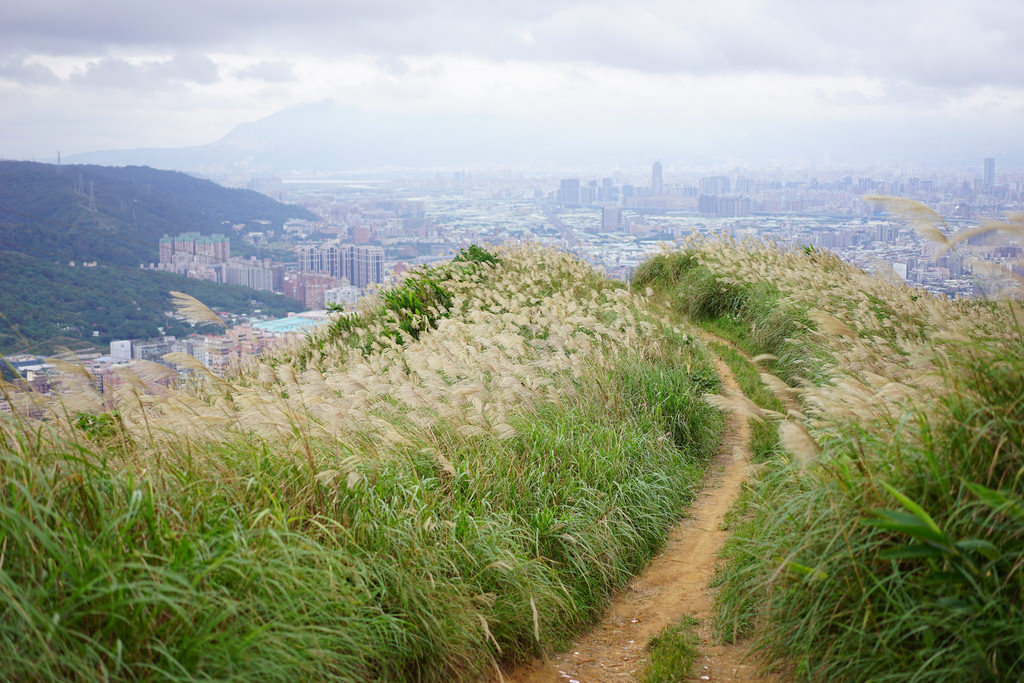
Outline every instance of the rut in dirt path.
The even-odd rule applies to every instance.
[[[701,653],[693,667],[693,679],[698,680],[741,681],[766,681],[775,679],[758,675],[756,663],[745,658],[746,652],[743,645],[724,646],[714,645],[711,633],[713,597],[708,585],[713,575],[717,557],[729,533],[721,528],[724,517],[736,498],[750,468],[750,428],[746,418],[727,412],[723,438],[717,454],[710,464],[708,481],[691,506],[690,515],[670,532],[665,549],[626,589],[617,595],[602,621],[565,651],[544,662],[537,662],[506,673],[505,680],[526,683],[575,680],[581,682],[635,680],[643,671],[647,658],[646,645],[649,639],[667,625],[676,623],[685,615],[695,616],[700,622]],[[724,390],[742,392],[727,364],[713,356]]]

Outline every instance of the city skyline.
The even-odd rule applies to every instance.
[[[250,326],[272,336],[291,333],[324,319],[323,307],[338,305],[350,311],[361,294],[398,283],[407,272],[450,258],[468,245],[527,241],[564,250],[599,268],[608,276],[626,281],[645,258],[691,237],[729,236],[765,240],[793,249],[830,249],[845,261],[945,296],[977,296],[998,285],[974,275],[991,267],[1022,273],[1020,244],[973,237],[959,248],[941,253],[898,215],[886,215],[883,196],[898,196],[922,202],[944,219],[936,228],[950,239],[975,225],[1013,219],[1024,203],[1024,172],[1004,168],[1000,157],[977,158],[968,172],[915,173],[912,169],[876,169],[853,174],[717,168],[699,172],[675,169],[659,160],[628,173],[606,168],[567,174],[453,171],[383,176],[373,179],[251,177],[241,185],[290,203],[301,216],[273,226],[267,219],[239,218],[151,238],[152,262],[141,269],[169,271],[189,278],[283,294],[304,311],[299,319],[264,320],[265,312],[232,314],[233,325]],[[124,202],[110,202],[111,185],[92,181],[99,168],[47,166],[40,170],[71,185],[74,205],[87,214],[110,210],[124,212]],[[94,268],[102,263],[76,258],[47,265],[69,273]],[[170,349],[165,332],[138,347],[140,354]],[[119,324],[105,319],[91,329],[92,338],[104,341]],[[52,259],[53,254],[29,248],[26,258]],[[223,351],[234,353],[241,347],[225,338]],[[37,173],[39,164],[13,164]]]

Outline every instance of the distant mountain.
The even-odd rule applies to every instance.
[[[287,218],[314,218],[306,209],[282,204],[252,191],[229,189],[188,175],[143,167],[59,166],[25,162],[0,162],[0,351],[47,351],[60,339],[76,339],[102,345],[114,338],[157,336],[159,326],[171,334],[187,332],[187,328],[163,315],[170,308],[168,291],[183,290],[222,310],[243,314],[256,308],[278,315],[300,307],[296,302],[270,293],[191,280],[171,274],[139,270],[138,264],[157,261],[159,237],[186,231],[232,233],[231,224],[266,221],[265,228],[279,228]],[[98,267],[82,268],[82,263],[96,261]]]
[[[686,166],[730,168],[751,163],[773,167],[811,162],[824,164],[956,166],[978,164],[983,156],[996,153],[1001,168],[1024,163],[1024,143],[1006,137],[1002,126],[984,130],[968,119],[955,126],[924,120],[865,120],[855,117],[781,121],[768,117],[738,122],[728,117],[710,119],[675,118],[663,110],[650,111],[649,125],[617,119],[608,113],[582,109],[556,119],[538,112],[531,116],[518,112],[491,114],[438,114],[409,105],[400,111],[370,111],[332,101],[293,106],[258,120],[242,124],[211,144],[179,148],[94,151],[67,157],[72,162],[123,165],[142,165],[191,172],[213,177],[269,173],[275,174],[458,168],[486,166],[563,169],[590,166],[612,170],[647,166],[655,159]]]
[[[260,120],[240,125],[220,140],[207,145],[175,149],[147,149],[93,152],[70,157],[74,161],[115,164],[142,163],[158,167],[196,171],[208,174],[247,172],[281,172],[289,170],[316,170],[337,171],[394,166],[442,165],[486,156],[492,148],[505,148],[499,122],[478,117],[443,117],[409,111],[400,115],[368,112],[327,102],[288,108]]]
[[[619,161],[607,152],[608,131],[593,131],[585,120],[568,129],[546,120],[526,121],[503,116],[471,114],[443,115],[411,109],[398,113],[369,112],[329,101],[291,107],[257,121],[243,124],[218,141],[206,145],[174,149],[145,149],[95,152],[69,157],[76,162],[115,164],[143,164],[163,168],[172,168],[212,175],[220,174],[303,171],[322,172],[396,168],[434,168],[465,164],[536,164],[548,161],[596,158],[613,165]],[[628,157],[656,158],[664,143],[635,139],[643,131],[620,131],[614,137],[629,153]]]
[[[0,161],[0,249],[58,261],[81,260],[117,265],[132,266],[158,260],[158,240],[162,235],[190,231],[232,233],[231,224],[267,221],[267,228],[279,229],[288,218],[315,218],[307,209],[280,203],[252,191],[227,188],[186,174],[136,166],[110,167],[87,165],[53,165],[28,162]]]

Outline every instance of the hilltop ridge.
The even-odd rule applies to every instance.
[[[1021,277],[1003,268],[992,271],[1012,287],[996,299],[949,299],[863,272],[829,253],[811,249],[787,251],[755,242],[708,241],[692,243],[690,250],[654,257],[637,272],[634,287],[650,287],[669,307],[737,344],[748,358],[723,347],[715,350],[732,361],[748,398],[727,395],[714,404],[752,418],[759,472],[734,512],[737,523],[718,579],[716,631],[723,642],[744,642],[798,680],[1019,680],[1024,670],[1024,605],[1021,600],[1024,533],[1024,309],[1019,301]],[[980,230],[1015,230],[1011,224],[992,222]],[[935,231],[933,238],[955,249],[954,241]]]
[[[100,670],[115,679],[205,677],[273,680],[480,679],[502,660],[525,659],[560,645],[601,612],[611,593],[647,562],[693,497],[718,440],[722,419],[701,397],[719,384],[701,346],[646,309],[643,299],[566,254],[524,246],[514,249],[468,250],[451,263],[420,271],[353,317],[340,317],[326,330],[231,377],[215,378],[192,358],[173,358],[193,371],[187,387],[168,386],[167,369],[143,361],[123,370],[124,384],[112,394],[98,395],[87,376],[67,367],[61,396],[12,393],[17,418],[0,416],[0,502],[10,513],[0,516],[0,532],[8,539],[1,579],[18,590],[0,591],[0,672],[6,677],[85,678]]]
[[[55,398],[8,390],[16,413],[0,419],[0,528],[7,539],[0,595],[0,671],[10,677],[76,678],[101,670],[113,679],[257,676],[265,680],[324,679],[478,680],[505,665],[563,650],[662,547],[668,530],[686,514],[722,436],[723,410],[749,420],[755,474],[724,521],[731,531],[716,583],[716,616],[700,633],[750,648],[784,677],[802,680],[1019,679],[1024,669],[1024,618],[1020,569],[1024,564],[1024,333],[1019,300],[948,300],[866,273],[825,252],[734,241],[704,241],[650,259],[626,288],[566,254],[532,246],[466,249],[452,262],[424,269],[303,341],[220,379],[192,358],[174,358],[193,373],[186,386],[175,386],[160,365],[140,363],[123,370],[124,385],[111,395],[100,395],[79,369],[64,367],[64,392]],[[743,394],[723,386],[711,357],[727,362]],[[704,343],[695,325],[731,341]]]

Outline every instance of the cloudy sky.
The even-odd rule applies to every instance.
[[[0,158],[54,159],[59,148],[65,155],[95,150],[198,145],[215,141],[237,126],[292,106],[325,101],[391,116],[405,112],[494,116],[530,131],[544,126],[595,148],[623,153],[632,139],[722,160],[810,159],[921,163],[966,163],[990,155],[1024,165],[1024,3],[1019,0],[778,0],[586,2],[551,0],[188,0],[8,0],[0,5]]]

